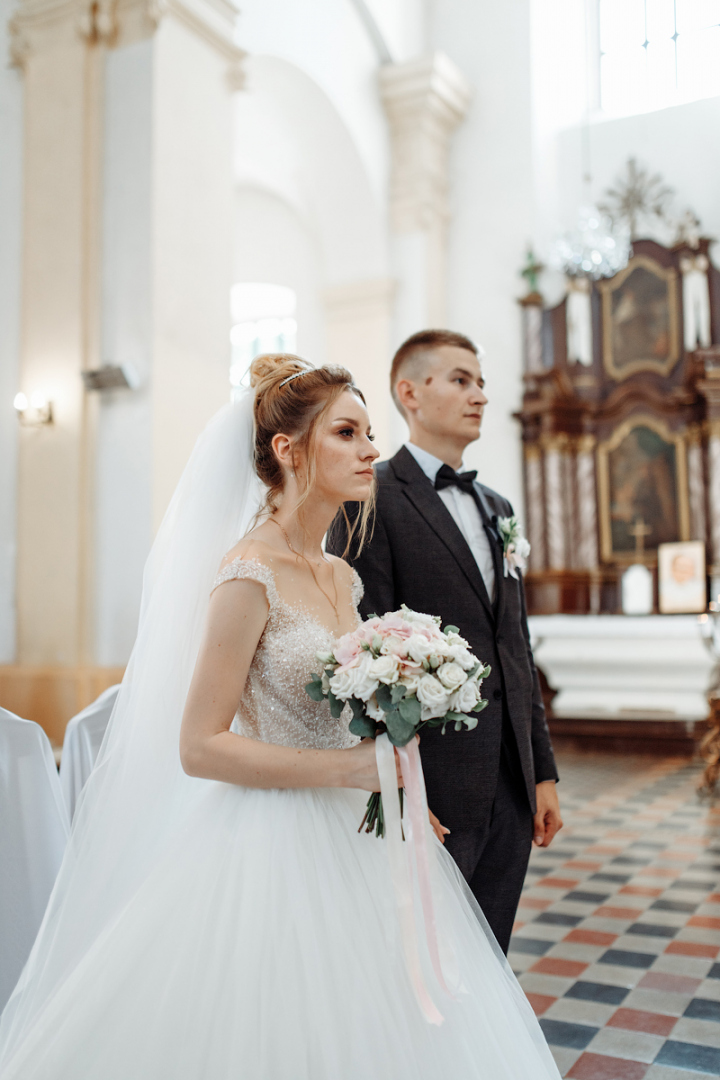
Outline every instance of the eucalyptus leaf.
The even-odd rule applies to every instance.
[[[385,720],[389,741],[395,746],[401,747],[406,745],[413,737],[415,733],[415,725],[404,720],[397,710],[387,714]]]
[[[320,702],[324,700],[325,696],[323,692],[321,682],[319,681],[314,681],[305,685],[305,689],[309,697],[316,702]]]
[[[377,702],[386,714],[397,710],[397,706],[392,699],[392,693],[390,687],[384,684],[380,684],[376,692]]]
[[[399,704],[399,712],[404,721],[417,727],[421,720],[421,705],[416,697],[404,697]]]
[[[365,716],[365,705],[363,701],[355,697],[351,697],[348,701],[353,713],[353,718]]]
[[[393,703],[397,703],[406,696],[407,689],[404,685],[397,683],[391,687],[391,699]]]
[[[452,633],[459,634],[460,632],[458,627],[453,625],[449,625],[444,628],[445,635],[448,635]]]
[[[334,719],[338,719],[340,716],[344,707],[344,702],[340,700],[330,691],[328,691],[328,698],[330,705],[330,709],[331,715]]]
[[[481,699],[476,706],[472,711],[476,713],[483,711],[489,704],[488,699]]]
[[[361,738],[372,738],[375,736],[376,726],[375,721],[364,715],[354,715],[349,725],[349,730],[352,734]]]
[[[465,725],[467,730],[472,730],[477,727],[478,723],[477,717],[473,716],[466,716],[465,721]]]

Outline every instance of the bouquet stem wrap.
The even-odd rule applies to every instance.
[[[376,758],[383,802],[390,869],[398,910],[402,943],[409,975],[420,1007],[427,1021],[437,1025],[442,1024],[443,1018],[431,996],[424,979],[420,957],[413,892],[412,867],[416,870],[428,952],[438,984],[450,998],[454,998],[448,987],[442,970],[432,890],[433,882],[434,856],[429,834],[428,806],[419,753],[416,740],[397,748],[407,800],[407,819],[401,820],[393,746],[384,732],[375,739]]]

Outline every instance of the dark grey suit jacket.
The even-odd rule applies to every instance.
[[[525,787],[531,809],[535,810],[535,783],[558,779],[536,671],[529,642],[523,582],[502,574],[502,545],[492,520],[513,514],[511,504],[490,489],[478,484],[495,564],[496,598],[492,604],[475,559],[448,509],[411,453],[404,447],[390,460],[377,465],[378,492],[374,533],[359,555],[353,547],[347,557],[362,577],[366,592],[360,609],[364,616],[395,610],[403,603],[416,610],[440,616],[443,625],[456,624],[478,658],[492,667],[492,674],[483,684],[483,696],[489,701],[474,731],[424,730],[420,747],[430,806],[448,829],[475,828],[489,815],[496,788],[505,721],[505,740],[514,738],[517,749],[511,747],[522,771],[517,784]],[[346,548],[347,531],[341,514],[333,525],[328,541],[328,550],[341,556]],[[358,504],[346,504],[351,521],[358,511]]]

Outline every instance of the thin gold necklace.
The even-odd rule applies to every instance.
[[[280,530],[290,551],[298,557],[302,559],[307,563],[315,583],[320,592],[324,595],[334,612],[338,626],[340,622],[337,604],[337,589],[334,580],[334,574],[331,570],[335,595],[335,603],[330,597],[320,584],[318,580],[311,562],[302,552],[298,552],[292,545],[289,537],[285,529],[276,518],[271,516],[269,520],[274,522]],[[324,562],[329,562],[325,558]]]

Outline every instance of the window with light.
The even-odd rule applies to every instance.
[[[611,115],[626,115],[648,111],[720,94],[720,0],[598,0],[598,24],[600,51],[600,104],[603,111]]]
[[[269,283],[241,282],[234,285],[231,290],[232,329],[230,334],[232,350],[230,381],[234,389],[247,385],[247,373],[253,358],[260,353],[295,352],[297,347],[296,296],[294,290],[288,287]]]

